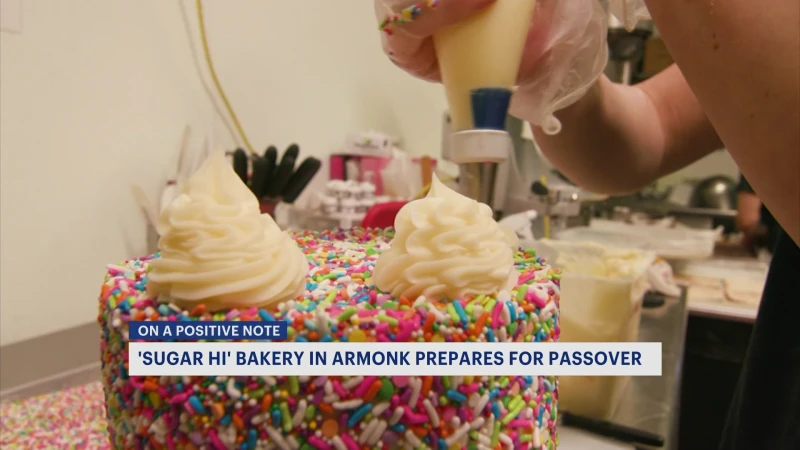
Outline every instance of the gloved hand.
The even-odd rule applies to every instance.
[[[510,111],[514,116],[527,120],[551,134],[559,133],[561,124],[552,114],[574,103],[586,93],[605,68],[609,56],[606,41],[608,23],[606,14],[596,0],[538,0],[529,30],[517,80],[518,86],[513,96]],[[383,49],[395,64],[415,76],[430,81],[441,82],[432,35],[444,27],[464,19],[492,4],[495,0],[429,0],[425,3],[416,3],[412,0],[375,0],[375,11],[384,32],[382,38]],[[643,18],[643,0],[610,0],[612,13],[620,14],[619,20],[631,29],[639,18]]]

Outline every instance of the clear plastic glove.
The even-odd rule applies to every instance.
[[[518,75],[518,87],[513,97],[510,112],[515,116],[529,121],[551,134],[559,133],[561,125],[553,113],[576,102],[585,94],[604,70],[608,57],[607,37],[608,17],[596,0],[537,0]],[[382,35],[383,50],[395,64],[415,76],[431,81],[440,81],[440,77],[432,35],[444,27],[464,19],[497,1],[520,1],[516,0],[444,0],[416,5],[413,0],[375,0],[376,15],[383,25],[388,23],[388,32]],[[617,18],[631,28],[642,16],[643,0],[610,0],[612,12],[625,15]]]
[[[562,128],[554,113],[573,104],[585,95],[603,71],[608,61],[608,49],[607,40],[608,18],[596,0],[538,0],[520,70],[519,86],[512,99],[510,113],[516,117],[526,119],[549,134],[557,134]]]
[[[608,0],[609,6],[609,12],[622,22],[628,31],[632,31],[640,20],[647,20],[651,19],[649,12],[643,0]]]

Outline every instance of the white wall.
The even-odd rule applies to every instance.
[[[304,150],[324,156],[342,143],[345,133],[371,127],[402,137],[406,151],[436,155],[440,149],[441,114],[445,108],[443,91],[440,86],[432,85],[413,79],[393,66],[382,53],[371,1],[350,0],[256,1],[206,2],[211,50],[218,72],[252,142],[262,150],[271,142],[283,147],[296,140]],[[217,134],[228,136],[218,127]]]
[[[7,344],[96,320],[97,296],[106,264],[141,255],[145,247],[145,223],[130,195],[130,184],[137,182],[155,199],[175,157],[182,129],[188,123],[223,147],[232,145],[224,125],[214,118],[213,109],[198,78],[178,1],[33,0],[23,2],[21,35],[0,33],[0,319],[0,343]],[[216,69],[253,145],[262,150],[271,143],[283,147],[296,140],[305,154],[325,156],[340,143],[347,132],[375,128],[399,135],[411,153],[438,154],[444,97],[440,88],[412,79],[393,67],[381,53],[371,2],[363,0],[243,1],[205,0],[206,18]],[[183,0],[194,32],[196,37],[196,16],[193,1]]]

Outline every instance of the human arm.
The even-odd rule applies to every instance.
[[[551,161],[572,179],[590,189],[619,193],[633,190],[660,176],[685,166],[720,146],[714,134],[718,135],[764,203],[795,242],[800,242],[800,91],[800,35],[800,4],[795,0],[777,0],[765,3],[736,0],[721,2],[682,2],[679,7],[667,0],[647,0],[649,10],[671,54],[681,69],[674,66],[637,87],[616,86],[602,77],[587,95],[576,104],[558,113],[564,131],[558,136],[547,136],[540,130],[534,130],[538,143]]]
[[[768,2],[750,2],[743,0],[733,0],[713,2],[682,2],[678,8],[674,2],[665,0],[647,0],[648,8],[672,56],[682,69],[688,83],[726,147],[761,200],[785,231],[796,243],[800,243],[800,119],[800,3],[796,0],[775,0]]]
[[[658,178],[681,168],[717,149],[722,148],[722,144],[678,68],[674,65],[637,86],[626,86],[613,83],[602,75],[589,92],[575,104],[555,113],[562,124],[562,132],[551,136],[538,127],[533,127],[536,142],[550,161],[572,180],[586,189],[609,194],[622,194],[636,191]]]

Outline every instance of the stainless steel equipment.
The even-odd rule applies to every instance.
[[[546,163],[538,157],[532,141],[521,137],[524,122],[509,116],[506,121],[508,140],[505,145],[506,157],[504,161],[493,163],[460,163],[459,188],[463,194],[487,204],[494,210],[497,219],[532,210],[536,211],[538,218],[533,225],[535,237],[544,235],[543,223],[546,216],[550,222],[550,233],[555,233],[567,227],[569,219],[580,216],[581,210],[580,202],[585,193],[578,188],[553,176],[546,186],[541,182],[541,177],[550,175]],[[443,119],[443,158],[455,163],[452,148],[456,141],[448,138],[450,131],[449,117],[446,113]],[[525,163],[523,171],[518,162],[524,158]]]
[[[531,187],[531,191],[540,198],[540,200],[544,206],[543,214],[550,219],[550,234],[554,236],[568,227],[568,222],[569,218],[578,216],[581,211],[581,205],[579,199],[579,188],[565,184],[549,187],[539,181],[535,181]]]
[[[682,224],[691,228],[702,229],[712,229],[721,224],[732,223],[736,215],[736,209],[721,209],[705,207],[693,207],[686,204],[677,204],[667,199],[655,199],[643,198],[640,194],[616,197],[597,202],[586,202],[582,206],[591,212],[591,216],[601,218],[616,220],[625,220],[625,217],[634,214],[643,214],[648,216],[652,219],[661,219],[667,217],[672,217]]]
[[[611,80],[624,84],[635,84],[639,81],[638,76],[644,58],[645,42],[649,39],[653,32],[652,22],[648,21],[640,22],[634,30],[628,31],[620,21],[616,19],[613,15],[609,14],[608,32],[609,60],[605,73]]]
[[[696,185],[691,203],[691,206],[697,208],[709,208],[723,210],[732,210],[736,209],[736,185],[735,181],[725,176],[712,176],[702,181]]]

